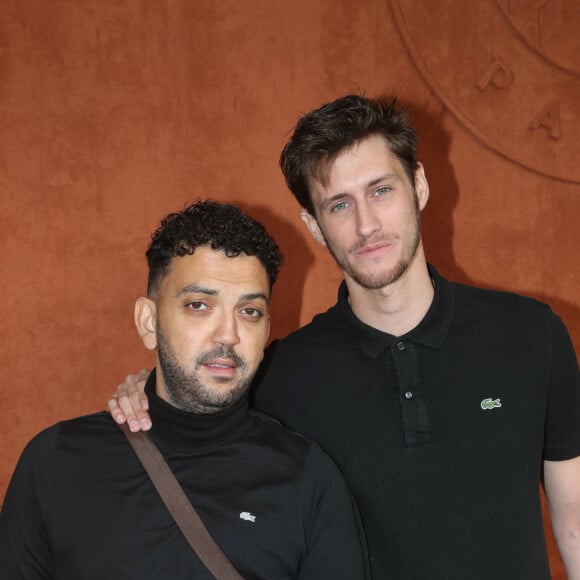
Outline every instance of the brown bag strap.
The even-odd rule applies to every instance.
[[[195,552],[209,571],[214,575],[217,580],[243,580],[242,576],[238,573],[207,530],[176,478],[156,446],[144,432],[131,432],[125,423],[119,426],[133,448],[158,492],[181,531]]]

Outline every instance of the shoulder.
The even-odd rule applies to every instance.
[[[48,453],[72,447],[82,447],[89,441],[99,442],[106,434],[120,432],[107,412],[103,411],[96,413],[61,421],[41,431],[32,438],[25,448],[23,455],[36,455],[42,457]]]
[[[259,369],[262,374],[275,362],[276,370],[291,370],[296,368],[295,362],[298,357],[302,368],[311,360],[316,363],[328,352],[332,352],[335,357],[338,348],[346,344],[350,335],[348,325],[338,306],[334,306],[325,312],[315,316],[311,322],[291,333],[284,338],[273,341],[266,350],[264,362]]]
[[[569,334],[560,317],[554,313],[549,305],[538,300],[511,292],[484,289],[458,284],[451,284],[453,296],[453,311],[449,335],[450,340],[448,344],[468,349],[487,348],[489,353],[502,350],[514,358],[518,355],[529,364],[542,365],[550,361],[556,351],[564,349],[568,358],[573,359],[573,350]],[[470,337],[469,341],[464,340],[466,336]]]
[[[254,381],[254,403],[272,414],[273,408],[268,405],[264,407],[262,397],[264,390],[268,390],[268,397],[274,396],[274,392],[283,391],[286,395],[287,385],[299,392],[305,384],[304,377],[308,375],[312,369],[319,369],[325,366],[328,360],[333,362],[347,343],[348,329],[337,305],[323,313],[316,315],[310,323],[289,334],[285,338],[274,340],[266,349],[263,361],[260,365]],[[263,388],[267,384],[267,389]]]
[[[27,443],[21,454],[13,476],[22,485],[28,485],[31,481],[43,482],[41,486],[46,490],[52,489],[51,483],[63,473],[63,467],[72,464],[77,465],[90,463],[94,454],[92,450],[98,449],[103,439],[104,429],[108,421],[111,427],[116,428],[113,420],[107,417],[108,413],[103,412],[93,415],[62,421],[42,430]]]
[[[306,345],[319,342],[322,336],[336,342],[340,342],[340,337],[347,332],[348,328],[337,304],[326,311],[315,315],[311,322],[287,335],[285,338],[276,341],[279,348],[290,348],[288,349],[302,348]]]
[[[300,471],[303,475],[317,479],[327,481],[342,477],[333,461],[320,447],[316,442],[306,436],[285,427],[275,418],[261,411],[252,410],[251,413],[256,422],[256,431],[260,440],[266,442],[267,453],[277,455],[283,463],[291,462],[295,470]]]
[[[318,447],[314,441],[303,435],[284,426],[279,420],[264,412],[253,409],[249,411],[254,420],[255,429],[258,437],[268,442],[269,446],[275,447],[283,453],[289,453],[290,455],[302,458],[306,457],[314,447]]]
[[[478,318],[487,325],[517,325],[527,329],[534,329],[541,330],[554,323],[557,318],[552,311],[549,305],[535,299],[512,292],[481,288],[455,283],[450,283],[453,292],[454,302],[454,315],[468,319]]]

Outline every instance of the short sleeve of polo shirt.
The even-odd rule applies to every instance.
[[[570,459],[580,455],[580,375],[573,345],[566,329],[558,315],[550,314],[551,346],[550,377],[548,407],[545,430],[544,460],[557,461]]]

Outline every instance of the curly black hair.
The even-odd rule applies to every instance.
[[[396,100],[373,100],[359,95],[347,95],[310,112],[300,118],[291,137],[281,153],[280,165],[289,188],[301,206],[314,216],[314,209],[310,193],[310,180],[313,178],[326,180],[325,172],[340,153],[365,138],[375,134],[383,137],[394,155],[398,158],[411,182],[414,183],[414,178],[417,167],[417,136],[414,130],[408,125],[406,109],[399,107]]]
[[[199,200],[181,211],[167,215],[160,223],[158,228],[152,235],[152,239],[146,254],[149,268],[148,285],[147,290],[149,295],[154,292],[159,282],[166,274],[171,260],[177,256],[192,255],[198,246],[207,246],[215,250],[221,250],[229,257],[234,257],[243,253],[249,256],[256,256],[265,267],[271,288],[276,279],[282,259],[282,255],[278,246],[262,224],[242,212],[237,206],[221,203],[211,200]]]

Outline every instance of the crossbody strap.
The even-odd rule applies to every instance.
[[[214,575],[217,580],[243,580],[242,576],[238,573],[209,533],[163,457],[146,433],[140,431],[135,433],[131,432],[125,423],[119,426],[127,438],[158,492],[181,531],[195,552],[209,571]]]

